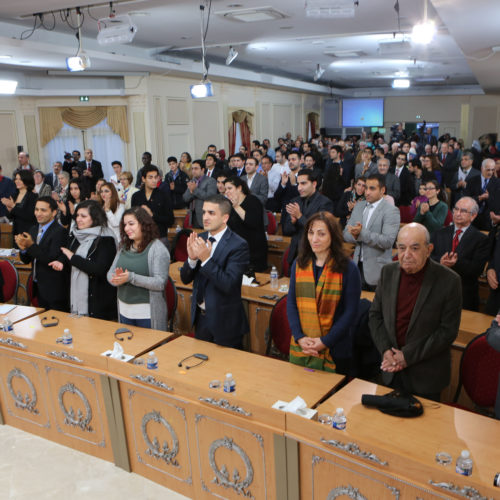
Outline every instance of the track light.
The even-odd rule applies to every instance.
[[[66,63],[68,71],[72,72],[83,71],[90,67],[90,59],[85,53],[82,47],[82,37],[81,33],[82,19],[81,13],[79,9],[77,9],[78,29],[77,36],[79,44],[78,50],[75,56],[66,58]]]
[[[316,81],[320,79],[325,72],[325,69],[319,64],[317,64],[317,67],[314,74],[314,81]]]
[[[224,63],[228,66],[236,59],[239,54],[231,45],[226,59],[226,63]]]

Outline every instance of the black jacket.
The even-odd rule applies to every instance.
[[[95,191],[97,180],[104,177],[102,166],[101,162],[93,159],[91,163],[91,169],[92,177],[88,177],[84,175],[82,176],[87,186],[88,186],[89,192]],[[83,172],[87,169],[87,163],[84,159],[84,161],[80,161],[77,165]]]
[[[34,213],[36,203],[38,196],[36,193],[31,192],[27,192],[20,204],[16,204],[12,210],[7,214],[9,219],[13,220],[13,236],[24,232],[28,232],[37,222]],[[14,199],[17,199],[17,193]],[[36,241],[36,236],[33,240]]]
[[[89,316],[106,320],[117,320],[117,307],[116,288],[109,284],[106,275],[116,255],[116,247],[114,238],[109,236],[105,236],[96,238],[85,258],[78,255],[73,255],[69,263],[84,272],[89,276],[88,298],[88,304]],[[80,244],[77,239],[72,237],[69,249],[75,253]]]
[[[153,218],[157,225],[160,233],[160,237],[166,237],[168,232],[168,227],[172,226],[174,222],[174,216],[171,203],[170,192],[161,190],[157,188],[154,189],[149,200],[146,199],[145,190],[144,188],[133,194],[131,202],[131,207],[145,205],[149,207],[153,214]]]
[[[163,184],[160,188],[164,191],[169,190],[173,209],[182,209],[186,207],[186,204],[183,199],[183,195],[187,188],[187,183],[189,179],[188,175],[183,171],[179,169],[178,174],[175,180],[173,178],[173,172],[168,172],[165,177],[165,189],[162,189]],[[174,188],[172,191],[170,188],[170,183],[174,182]]]

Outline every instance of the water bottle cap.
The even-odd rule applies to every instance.
[[[154,351],[152,351],[148,354],[151,356],[154,356],[155,355]]]
[[[461,453],[461,457],[464,458],[469,458],[470,454],[471,453],[467,450],[463,450]]]
[[[226,376],[226,378],[232,378],[232,373],[227,373]]]
[[[66,334],[70,333],[70,331],[67,327],[65,330],[64,328],[64,333]]]
[[[276,267],[276,266],[272,266],[272,270],[278,269]]]
[[[336,414],[339,415],[343,414],[344,413],[344,409],[339,407],[339,408],[336,409]]]

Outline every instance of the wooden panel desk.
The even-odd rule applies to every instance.
[[[36,315],[41,314],[44,310],[43,308],[39,308],[30,306],[26,306],[16,305],[9,313],[5,314],[0,314],[0,324],[5,317],[9,318],[12,322],[14,324],[29,318]]]
[[[175,228],[178,224],[182,229],[187,212],[187,209],[175,209],[174,211],[173,209],[174,215],[174,223],[173,227]]]
[[[8,223],[0,223],[0,248],[12,248],[14,243],[13,238],[13,225]]]
[[[442,498],[500,498],[499,489],[491,486],[500,462],[500,449],[494,436],[500,436],[500,425],[499,421],[422,399],[424,416],[406,419],[385,415],[376,409],[364,407],[361,403],[361,394],[385,394],[389,389],[355,379],[318,407],[318,413],[332,415],[337,407],[343,407],[348,420],[346,430],[340,431],[316,422],[305,422],[294,415],[286,414],[287,436],[298,442],[298,457],[300,466],[288,471],[288,477],[300,477],[300,498],[319,499],[344,497],[384,499],[411,498],[431,499]],[[469,478],[455,473],[455,460],[463,449],[469,450],[474,463],[473,473]],[[446,452],[452,456],[453,463],[447,466],[438,464],[435,459],[437,452]],[[464,488],[474,488],[478,493],[474,496]],[[287,449],[292,447],[292,443],[287,442]]]
[[[124,325],[87,317],[72,318],[66,313],[50,310],[42,315],[33,316],[14,325],[13,336],[0,332],[0,402],[1,413],[5,423],[106,460],[123,465],[119,450],[124,446],[118,439],[117,423],[110,395],[111,385],[106,373],[109,359],[100,353],[113,348],[116,328]],[[167,340],[173,338],[173,334],[133,327],[134,338],[122,342],[125,353],[137,356]],[[73,333],[73,346],[66,346],[56,342],[66,327]],[[44,328],[41,323],[41,317],[60,319],[57,326]]]
[[[279,275],[282,276],[282,259],[285,252],[288,248],[290,246],[291,238],[290,236],[284,236],[280,234],[274,235],[268,235],[268,264],[270,267],[275,266],[278,270]]]
[[[120,379],[120,391],[127,438],[130,463],[133,471],[192,498],[237,498],[241,495],[257,499],[286,498],[286,483],[283,479],[286,451],[284,447],[285,413],[270,408],[278,400],[289,401],[300,395],[311,408],[342,382],[344,377],[340,375],[308,370],[289,363],[219,346],[187,337],[181,337],[155,350],[160,364],[155,372],[139,366],[129,366],[111,361],[113,370]],[[209,388],[210,381],[216,380],[223,381],[226,372],[231,372],[236,382],[236,392],[225,394],[221,388]],[[208,360],[188,370],[186,366],[194,365],[200,361],[192,357],[186,360],[181,368],[177,364],[194,353],[202,353],[208,356]]]

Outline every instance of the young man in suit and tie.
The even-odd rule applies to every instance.
[[[372,174],[366,179],[365,201],[360,201],[355,205],[350,219],[344,230],[344,238],[346,242],[356,244],[353,260],[359,266],[363,289],[371,291],[375,290],[383,266],[392,261],[392,247],[399,231],[400,219],[399,210],[384,200],[385,186],[384,177],[379,174]]]
[[[37,200],[35,207],[35,214],[38,224],[30,229],[29,233],[23,233],[15,236],[15,240],[21,251],[20,258],[25,263],[33,262],[33,279],[34,295],[37,296],[40,307],[64,311],[68,311],[69,283],[67,273],[54,270],[49,264],[54,261],[64,259],[60,247],[68,247],[68,238],[67,231],[57,222],[56,218],[58,206],[55,200],[50,197],[42,197]]]
[[[457,336],[461,317],[462,296],[460,277],[452,270],[435,262],[429,258],[433,249],[427,229],[419,223],[410,223],[402,228],[397,238],[398,261],[384,266],[369,314],[369,325],[372,338],[382,357],[381,369],[384,384],[428,399],[439,400],[441,391],[449,384],[451,373],[451,345]]]
[[[473,168],[474,156],[471,151],[465,151],[462,156],[461,162],[461,166],[454,175],[450,185],[452,192],[452,206],[462,197],[466,195],[466,189],[468,184],[473,178],[481,175],[478,169]]]
[[[195,325],[195,338],[215,343],[219,345],[241,349],[243,345],[243,336],[250,330],[241,299],[242,276],[249,263],[249,250],[247,242],[230,230],[227,225],[231,209],[231,202],[222,195],[218,194],[206,199],[203,205],[203,224],[205,231],[198,236],[194,231],[190,236],[187,243],[188,259],[181,269],[181,279],[185,285],[194,281],[191,306],[191,326]]]
[[[267,201],[269,188],[267,177],[258,173],[257,171],[258,163],[256,158],[250,157],[245,161],[245,175],[240,176],[247,184],[251,193],[259,199],[264,207],[265,207]]]

